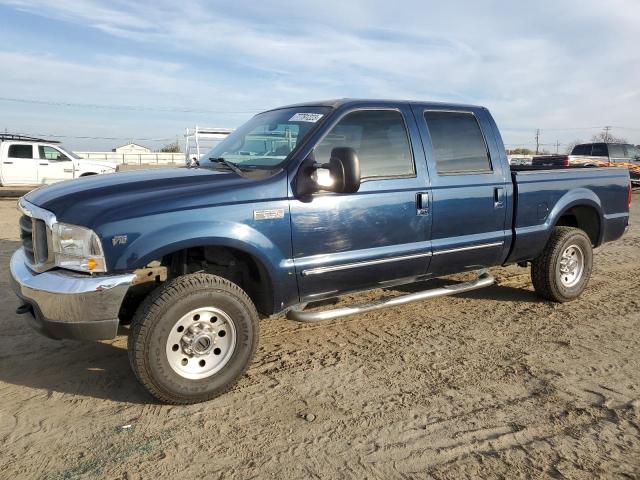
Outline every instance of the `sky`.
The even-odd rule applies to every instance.
[[[612,134],[640,144],[640,0],[633,0],[443,1],[411,0],[233,1],[0,0],[0,130],[37,135],[56,135],[73,150],[107,150],[131,140],[155,149],[182,136],[186,127],[237,127],[257,112],[285,104],[341,97],[417,99],[485,105],[493,114],[508,146],[531,146],[538,127],[544,147],[554,152],[556,142],[586,141],[605,126],[612,126]]]

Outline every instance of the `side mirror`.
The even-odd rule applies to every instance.
[[[303,162],[296,177],[294,189],[298,197],[306,197],[318,191],[332,191],[338,193],[353,193],[358,191],[360,186],[360,169],[359,160],[354,149],[345,147],[337,147],[332,149],[329,163],[317,163],[312,154]]]
[[[200,166],[199,160],[195,156],[191,158],[187,158],[186,162],[186,166],[189,168],[196,168]]]
[[[328,188],[332,191],[339,193],[354,193],[358,191],[361,183],[359,159],[354,149],[347,147],[337,147],[332,149],[330,161],[328,165],[333,184]]]

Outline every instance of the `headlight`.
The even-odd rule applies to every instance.
[[[106,265],[101,243],[98,237],[92,230],[82,227],[61,223],[54,223],[52,230],[52,239],[55,262],[56,266],[63,268],[85,272],[95,273],[100,272],[106,272]]]

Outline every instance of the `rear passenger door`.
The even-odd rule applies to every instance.
[[[3,182],[8,185],[33,185],[37,184],[37,166],[38,160],[32,144],[24,143],[13,143],[8,146],[7,158],[3,159],[2,170],[2,174]]]
[[[483,132],[482,125],[490,125],[484,109],[464,108],[455,111],[429,107],[414,106],[414,112],[424,145],[432,190],[432,257],[429,273],[435,276],[493,266],[500,263],[504,249],[508,226],[506,216],[507,182],[510,182],[510,172],[504,170],[490,126]]]

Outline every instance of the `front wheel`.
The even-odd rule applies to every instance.
[[[182,276],[160,287],[142,303],[133,319],[128,344],[130,363],[137,378],[152,395],[164,402],[174,404],[189,404],[209,400],[229,390],[246,370],[256,350],[259,334],[259,318],[252,301],[240,287],[223,278],[208,274],[198,273]]]
[[[572,227],[556,227],[551,236],[541,255],[532,262],[531,271],[532,282],[537,294],[548,300],[559,302],[566,302],[575,299],[583,292],[587,285],[591,274],[593,258],[593,252],[590,239],[582,230]]]

